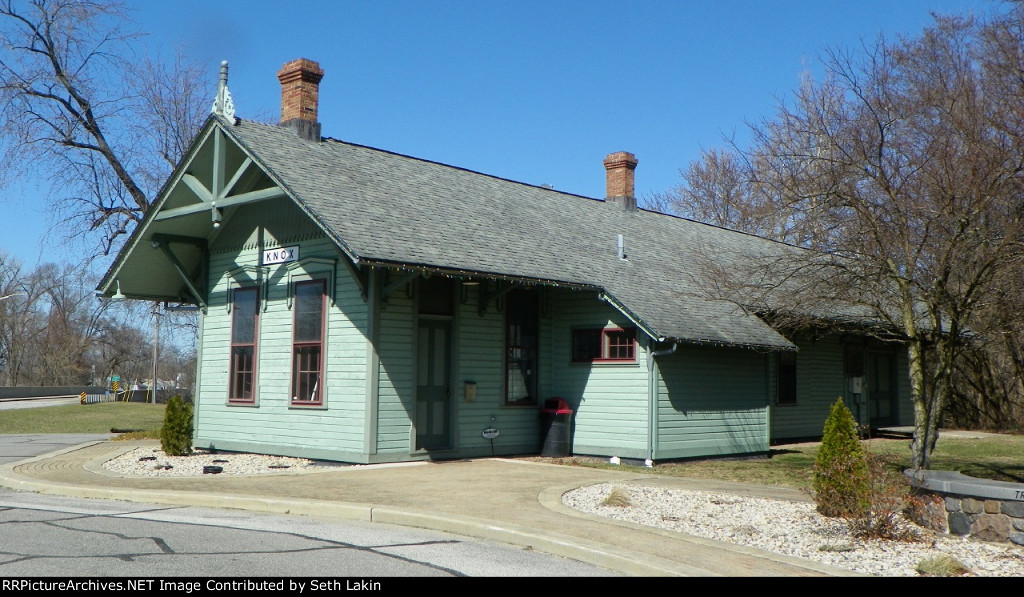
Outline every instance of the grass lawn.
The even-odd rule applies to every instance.
[[[110,433],[112,429],[123,430],[140,430],[152,434],[146,436],[159,438],[159,430],[163,423],[165,404],[157,404],[114,402],[80,405],[76,404],[48,407],[4,410],[0,418],[0,434],[69,433]]]
[[[814,461],[820,444],[813,442],[773,446],[767,458],[725,459],[696,460],[658,464],[651,468],[632,466],[627,468],[632,472],[780,486],[809,491],[812,485]],[[976,477],[1024,484],[1024,435],[1001,435],[975,439],[940,436],[932,460],[932,470],[952,470]],[[894,457],[894,467],[901,471],[910,465],[910,439],[864,439],[864,445],[869,453]],[[566,464],[623,470],[627,465],[614,465],[588,458],[568,457],[559,460]]]

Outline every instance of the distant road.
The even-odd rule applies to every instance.
[[[0,399],[0,410],[32,408],[54,406],[80,403],[80,397],[76,396],[55,397],[49,396],[44,397],[17,398],[5,399]]]

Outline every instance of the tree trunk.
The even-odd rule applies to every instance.
[[[931,450],[934,446],[937,428],[932,425],[933,419],[930,412],[928,394],[925,381],[925,351],[923,343],[917,338],[912,338],[908,344],[910,386],[911,384],[911,395],[914,408],[914,429],[913,440],[911,444],[911,459],[910,468],[915,469],[926,469],[930,466]]]

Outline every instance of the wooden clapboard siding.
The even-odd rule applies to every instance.
[[[645,341],[638,342],[635,363],[573,363],[571,355],[572,329],[584,327],[632,327],[632,323],[606,303],[600,301],[595,293],[563,292],[556,295],[553,304],[554,317],[552,342],[553,374],[552,393],[566,400],[574,411],[572,449],[574,453],[635,458],[642,458],[646,455],[648,432],[648,403],[649,393]]]
[[[820,437],[832,406],[839,397],[843,398],[856,418],[858,414],[858,406],[849,387],[849,381],[844,368],[844,345],[839,335],[829,335],[812,340],[797,338],[795,342],[799,348],[797,355],[797,404],[777,405],[777,374],[775,357],[770,358],[769,390],[772,397],[772,440],[777,441],[789,439]],[[884,348],[895,355],[897,399],[896,403],[898,425],[913,425],[913,408],[910,394],[909,371],[906,349],[897,345]],[[859,343],[863,343],[863,339],[853,339]]]
[[[202,335],[203,351],[196,409],[196,446],[226,449],[251,449],[271,453],[360,460],[365,430],[366,310],[359,286],[340,261],[334,269],[333,306],[328,299],[325,341],[324,404],[323,408],[294,408],[290,406],[292,312],[287,303],[288,268],[284,265],[270,265],[266,305],[261,305],[259,317],[256,400],[255,405],[231,405],[227,404],[231,317],[227,305],[232,280],[228,273],[245,266],[258,266],[262,249],[286,244],[299,246],[300,260],[315,257],[336,261],[343,258],[328,240],[297,223],[290,234],[285,223],[306,221],[291,214],[294,209],[287,204],[278,206],[274,226],[261,229],[253,222],[264,221],[250,213],[256,208],[241,209],[232,219],[232,235],[219,238],[211,247],[209,309],[203,318]]]
[[[505,406],[505,311],[492,301],[482,315],[479,311],[479,285],[466,289],[466,301],[460,303],[457,314],[455,338],[455,371],[453,379],[453,408],[455,423],[453,445],[462,454],[497,455],[538,451],[538,406]],[[539,344],[541,367],[539,371],[538,392],[542,401],[551,382],[549,359],[550,341],[550,317],[545,317],[542,309]],[[465,400],[465,381],[476,381],[477,398],[471,402]],[[492,441],[482,437],[483,430],[492,427],[499,430],[499,436]]]
[[[796,355],[796,404],[777,404],[777,360],[773,354],[771,358],[770,390],[772,397],[772,441],[794,438],[821,437],[824,424],[834,403],[839,397],[848,398],[847,380],[844,373],[843,346],[838,336],[830,335],[812,341],[799,338],[794,340],[799,349]]]
[[[414,447],[412,431],[416,411],[415,396],[415,301],[407,294],[406,287],[396,289],[387,297],[379,312],[378,350],[380,358],[378,391],[377,454],[409,454]]]
[[[654,459],[665,459],[767,452],[769,446],[768,427],[767,357],[764,353],[742,349],[699,346],[680,346],[675,353],[657,357],[657,431]]]
[[[516,453],[537,448],[539,423],[537,407],[509,406],[504,405],[504,312],[492,302],[481,315],[478,305],[478,286],[466,289],[466,298],[462,301],[462,289],[457,289],[457,313],[452,322],[451,405],[450,450],[437,453],[448,456],[495,453],[500,454]],[[398,289],[388,297],[385,307],[381,309],[378,342],[381,363],[378,387],[378,459],[386,459],[388,455],[409,454],[414,448],[414,425],[416,409],[416,326],[415,301],[402,289]],[[544,395],[546,384],[550,384],[550,365],[544,364],[546,347],[550,346],[550,322],[542,316],[540,344],[541,348],[540,393]],[[465,381],[476,381],[477,398],[471,402],[465,399]],[[487,426],[499,429],[500,436],[492,442],[482,437],[482,432]]]

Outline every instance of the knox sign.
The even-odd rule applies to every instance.
[[[270,265],[294,262],[298,260],[299,252],[299,246],[293,246],[283,247],[272,249],[267,249],[262,252],[262,256],[261,265]]]

